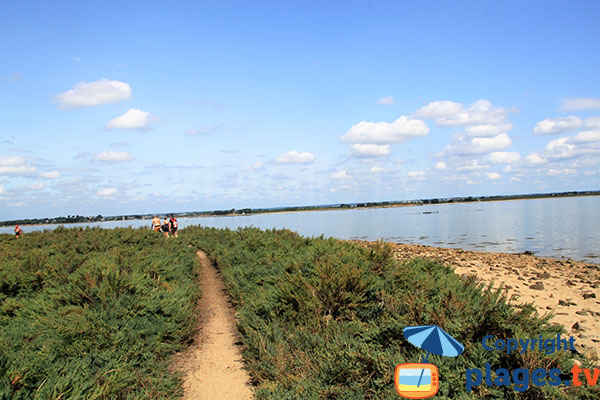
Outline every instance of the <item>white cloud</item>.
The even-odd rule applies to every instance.
[[[521,157],[518,152],[503,152],[497,151],[499,152],[494,152],[490,153],[489,158],[490,162],[495,163],[501,163],[508,164],[515,163],[519,161]]]
[[[336,180],[345,180],[353,178],[350,175],[346,174],[348,173],[344,170],[333,173],[333,174],[330,175],[330,178]]]
[[[600,110],[600,98],[574,98],[570,99],[564,99],[561,109],[565,111],[571,111],[594,110]]]
[[[445,100],[432,102],[416,111],[415,116],[426,119],[435,119],[436,124],[442,126],[458,126],[479,125],[483,126],[496,125],[506,125],[506,119],[510,111],[504,108],[494,107],[488,100],[478,100],[467,108],[463,104]],[[479,128],[484,131],[492,129],[488,127],[486,128]]]
[[[254,163],[245,167],[245,170],[249,172],[250,172],[262,169],[264,167],[264,163],[260,161],[255,161]]]
[[[7,192],[6,189],[2,186],[0,186],[0,195],[4,195],[8,193]]]
[[[99,190],[97,193],[97,195],[102,196],[106,196],[106,197],[115,195],[116,193],[117,195],[117,190],[114,188],[106,188]]]
[[[548,162],[548,160],[540,156],[540,154],[536,152],[534,152],[525,157],[526,163],[532,165],[539,165],[544,164]]]
[[[521,182],[521,179],[517,177],[511,177],[509,181],[512,182]]]
[[[551,176],[564,175],[569,175],[576,174],[577,171],[574,169],[569,168],[559,169],[553,169],[551,168],[547,170],[547,174]]]
[[[405,116],[402,116],[392,123],[384,122],[370,122],[362,121],[352,127],[349,131],[342,135],[340,139],[345,142],[367,144],[375,144],[398,143],[405,142],[413,138],[418,137],[425,136],[429,133],[429,129],[423,121],[417,119],[413,119]]]
[[[591,130],[583,131],[579,133],[570,139],[570,142],[578,144],[585,143],[587,143],[600,142],[600,129],[596,129],[598,130]]]
[[[546,163],[550,161],[554,161],[565,160],[587,155],[595,155],[600,154],[600,148],[595,140],[598,135],[593,131],[584,131],[572,138],[568,137],[563,137],[552,140],[539,152],[534,152],[526,157],[526,162],[531,165],[537,165]]]
[[[586,128],[595,129],[600,129],[600,116],[595,116],[593,117],[585,118],[584,125]]]
[[[36,173],[36,168],[28,164],[26,159],[22,157],[16,156],[0,156],[0,175],[30,175]]]
[[[54,101],[59,103],[59,108],[64,109],[70,109],[93,106],[110,103],[116,103],[128,99],[131,95],[131,89],[128,83],[117,81],[111,81],[107,79],[100,79],[102,80],[91,82],[80,82],[76,84],[73,89],[60,93],[54,97]]]
[[[551,141],[547,144],[545,148],[546,154],[553,158],[569,158],[575,156],[576,149],[576,145],[570,143],[568,137],[562,137]]]
[[[414,113],[417,117],[425,119],[436,119],[453,115],[457,114],[464,111],[464,104],[447,100],[443,100],[441,101],[437,101],[431,102],[427,105],[419,109]]]
[[[507,134],[503,133],[492,137],[469,137],[463,134],[455,135],[452,140],[441,153],[441,155],[453,154],[456,155],[470,155],[483,154],[491,152],[503,150],[510,146],[512,142],[510,138]]]
[[[378,173],[386,171],[383,168],[375,166],[373,166],[370,170],[371,173]]]
[[[293,150],[281,155],[275,159],[275,162],[279,164],[287,164],[308,163],[314,161],[315,155],[309,152],[304,152],[300,153],[297,151]]]
[[[48,172],[44,172],[39,174],[39,177],[45,179],[56,179],[60,178],[60,173],[57,171],[50,171]]]
[[[42,190],[44,189],[46,185],[44,183],[38,182],[33,184],[29,187],[31,191],[32,190],[36,190],[34,191]]]
[[[512,129],[513,127],[512,123],[508,122],[501,124],[495,125],[491,124],[487,124],[468,126],[464,131],[470,136],[483,137],[490,136],[494,136],[500,133],[506,132]]]
[[[484,170],[490,168],[490,165],[480,164],[480,162],[476,159],[473,160],[471,160],[467,163],[457,168],[458,171],[475,171]]]
[[[111,120],[106,126],[107,129],[124,129],[147,130],[152,122],[160,122],[159,118],[151,114],[147,111],[143,111],[139,109],[130,109],[122,115]]]
[[[444,161],[440,161],[435,164],[435,169],[442,170],[447,169],[447,165]]]
[[[393,97],[391,96],[386,96],[388,97],[383,97],[378,100],[377,103],[377,104],[384,105],[394,105],[395,103],[395,101]]]
[[[97,161],[114,163],[130,161],[134,158],[127,152],[104,151],[104,152],[98,154],[94,156],[94,160]]]
[[[571,116],[567,117],[551,118],[538,122],[534,128],[534,133],[540,135],[545,135],[561,133],[570,130],[580,128],[583,124],[582,120],[575,116]]]
[[[390,145],[365,144],[352,144],[351,149],[352,147],[352,155],[356,157],[374,157],[383,156],[391,154]]]
[[[413,178],[411,179],[422,180],[426,178],[424,178],[425,172],[423,171],[411,171],[407,173],[408,177]]]
[[[490,180],[496,180],[501,178],[501,177],[498,173],[494,172],[487,172],[486,175]]]

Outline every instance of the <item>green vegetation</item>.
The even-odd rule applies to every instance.
[[[194,334],[194,309],[198,296],[195,250],[144,229],[58,229],[52,232],[33,232],[16,241],[12,235],[0,235],[0,252],[2,256],[0,271],[0,399],[148,399],[177,398],[181,393],[178,377],[168,373],[168,357],[186,344]]]
[[[196,248],[205,250],[221,271],[238,317],[238,327],[244,343],[244,357],[255,384],[257,399],[397,399],[393,384],[394,365],[405,362],[419,362],[421,351],[407,342],[402,333],[405,326],[438,324],[465,345],[466,351],[458,358],[428,357],[440,369],[441,385],[437,398],[466,399],[599,399],[600,391],[593,387],[535,387],[520,394],[511,387],[489,387],[482,385],[467,394],[465,386],[466,368],[482,368],[487,361],[493,369],[559,368],[567,374],[573,364],[565,350],[549,355],[536,351],[521,353],[490,352],[482,348],[481,339],[486,335],[503,338],[553,337],[563,329],[549,324],[547,318],[536,318],[533,306],[511,307],[500,292],[477,286],[473,280],[457,277],[450,268],[420,258],[404,264],[394,260],[390,246],[383,243],[367,248],[334,239],[306,239],[286,230],[262,231],[251,227],[234,231],[193,227],[182,230],[178,240],[167,239],[147,229],[63,229],[30,233],[17,240],[11,235],[0,235],[0,250],[3,256],[0,272],[0,399],[173,399],[182,395],[179,378],[168,371],[169,356],[186,346],[193,334],[195,317],[194,306],[198,298]]]
[[[430,261],[418,259],[402,264],[394,261],[389,245],[380,244],[369,250],[347,242],[324,238],[306,239],[286,230],[266,231],[250,228],[234,231],[196,228],[185,229],[179,237],[206,251],[221,271],[239,318],[238,326],[245,345],[244,357],[257,386],[256,391],[258,399],[397,399],[393,384],[394,365],[405,362],[418,362],[422,352],[404,339],[402,331],[405,326],[435,324],[442,327],[466,346],[464,354],[456,358],[428,357],[440,369],[441,385],[437,398],[535,399],[598,398],[600,391],[589,387],[531,387],[520,394],[511,387],[504,388],[480,386],[467,394],[465,387],[466,368],[482,368],[488,361],[494,370],[503,367],[512,371],[518,368],[560,368],[567,374],[573,363],[564,351],[548,355],[535,351],[507,354],[483,349],[480,339],[489,334],[499,338],[553,337],[563,329],[547,323],[548,318],[536,318],[532,306],[514,307],[509,305],[500,292],[478,287],[473,280],[462,280],[448,268]]]

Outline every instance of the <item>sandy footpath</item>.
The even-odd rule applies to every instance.
[[[490,253],[416,245],[392,243],[395,257],[400,260],[406,260],[418,257],[433,259],[454,267],[457,275],[474,275],[479,280],[486,283],[494,281],[494,288],[504,284],[508,297],[512,303],[534,303],[540,316],[553,311],[554,315],[550,322],[563,325],[569,335],[575,336],[575,345],[580,352],[596,358],[600,357],[600,265],[585,262],[539,257],[523,254]]]
[[[198,258],[201,264],[200,280],[202,295],[198,305],[199,318],[199,332],[190,348],[175,357],[172,368],[184,372],[184,399],[195,400],[228,400],[235,399],[244,400],[253,398],[252,391],[249,384],[250,378],[242,363],[238,336],[233,309],[230,305],[221,279],[207,257],[203,252],[198,252]]]

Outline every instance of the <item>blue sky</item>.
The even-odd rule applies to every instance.
[[[422,198],[600,189],[600,26],[597,21],[599,1],[475,1],[211,2],[59,2],[27,1],[0,4],[0,220],[77,214],[102,215],[415,199]]]

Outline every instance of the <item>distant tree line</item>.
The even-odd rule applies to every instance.
[[[344,203],[336,205],[299,206],[276,208],[259,208],[255,209],[249,208],[193,212],[173,213],[167,214],[180,217],[218,216],[258,214],[265,213],[341,209],[366,208],[406,205],[441,204],[451,203],[524,199],[600,195],[600,191],[568,191],[570,192],[504,195],[459,197],[423,199],[419,200],[397,201],[368,202],[364,203]],[[85,223],[105,221],[150,219],[154,214],[145,214],[143,215],[127,215],[103,217],[102,215],[92,216],[69,215],[64,217],[33,219],[24,219],[1,221],[0,226],[44,224]]]

